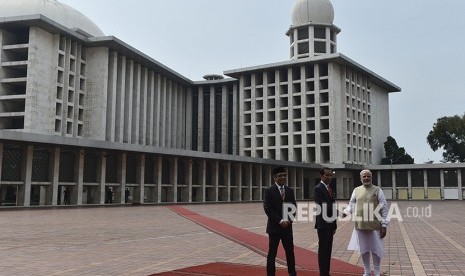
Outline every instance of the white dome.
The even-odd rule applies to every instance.
[[[104,36],[104,33],[87,17],[80,12],[67,5],[54,0],[0,0],[0,17],[24,16],[28,15],[41,14],[70,29],[80,29],[93,36]]]
[[[305,24],[309,23],[332,24],[334,17],[334,12],[332,4],[329,0],[297,0],[293,8],[292,13],[292,25],[296,26]]]

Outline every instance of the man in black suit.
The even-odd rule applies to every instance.
[[[337,210],[333,205],[335,201],[330,184],[334,173],[329,168],[325,168],[320,171],[321,180],[315,188],[315,197],[314,195],[315,203],[321,208],[321,212],[316,217],[315,227],[317,230],[319,242],[318,245],[318,259],[320,274],[322,276],[328,276],[330,271],[331,251],[332,253],[333,236],[337,228],[336,220],[337,214]],[[334,211],[336,214],[332,215]]]
[[[281,241],[286,254],[286,260],[289,276],[296,276],[293,237],[292,222],[290,218],[286,217],[283,217],[283,208],[285,204],[293,204],[296,208],[296,201],[293,189],[286,185],[287,176],[286,169],[282,167],[277,167],[272,170],[272,172],[274,183],[265,190],[264,199],[264,209],[268,218],[266,231],[269,237],[269,248],[267,258],[267,276],[275,276],[275,261],[278,249],[279,243]]]

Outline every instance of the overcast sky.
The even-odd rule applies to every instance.
[[[402,92],[390,94],[390,131],[400,147],[404,147],[418,164],[431,160],[438,163],[442,158],[442,150],[433,152],[426,141],[426,137],[438,118],[445,116],[462,115],[465,111],[465,1],[460,0],[332,0],[335,15],[333,23],[341,29],[338,38],[338,51],[402,88]],[[291,11],[296,0],[94,0],[58,0],[82,12],[98,25],[105,34],[114,36],[181,74],[195,81],[201,80],[204,74],[220,74],[227,70],[289,60],[289,39],[285,34],[291,23]]]

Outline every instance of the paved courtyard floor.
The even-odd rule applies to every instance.
[[[67,206],[60,208],[0,209],[0,275],[92,275],[124,275],[145,276],[156,273],[214,262],[223,262],[265,266],[265,257],[206,229],[178,215],[165,206],[120,206],[88,208],[76,208]],[[382,260],[382,271],[387,275],[465,275],[465,201],[392,201],[390,206],[397,206],[403,220],[392,219],[385,242],[386,255]],[[261,203],[182,205],[186,209],[265,236],[266,219]],[[333,257],[346,262],[362,266],[359,253],[346,250],[353,228],[353,222],[346,220],[339,222],[334,242]],[[297,222],[294,226],[295,245],[317,251],[317,237],[313,222]]]

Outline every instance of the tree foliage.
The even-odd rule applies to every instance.
[[[403,147],[398,146],[396,141],[393,137],[389,136],[388,135],[386,142],[384,142],[384,147],[386,155],[386,157],[382,159],[382,164],[412,164],[414,163],[414,159],[407,153]]]
[[[436,120],[438,121],[433,125],[433,129],[429,133],[427,137],[427,141],[433,151],[443,148],[444,150],[442,155],[445,161],[450,162],[465,162],[465,114],[461,117],[457,115],[449,117],[442,117]]]

